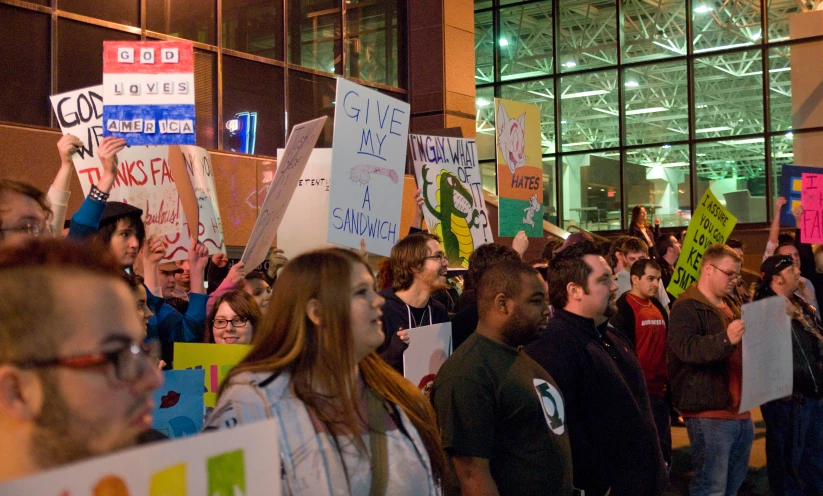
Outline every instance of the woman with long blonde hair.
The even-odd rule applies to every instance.
[[[381,360],[374,350],[384,341],[381,320],[384,299],[375,291],[374,276],[360,256],[338,248],[303,254],[287,264],[275,282],[274,297],[252,341],[253,349],[226,377],[213,414],[206,423],[206,429],[220,429],[267,418],[279,418],[284,494],[299,495],[333,494],[338,495],[412,495],[439,494],[441,477],[447,470],[433,409],[417,388]]]

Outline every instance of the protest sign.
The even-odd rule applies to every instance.
[[[228,372],[246,356],[251,349],[251,345],[231,344],[179,343],[174,343],[174,357],[173,366],[174,370],[199,369],[205,370],[204,382],[205,386],[204,397],[204,407],[214,407],[220,384]]]
[[[717,200],[710,188],[707,189],[693,215],[688,227],[685,241],[682,248],[681,254],[678,258],[671,281],[666,289],[675,298],[691,284],[699,279],[702,256],[706,248],[714,244],[724,243],[736,225],[737,219]]]
[[[795,227],[795,220],[792,211],[802,204],[802,173],[821,173],[821,169],[817,167],[811,167],[783,165],[781,169],[781,176],[779,190],[779,196],[786,198],[788,202],[787,206],[783,208],[780,214],[780,225],[784,227]]]
[[[424,216],[429,231],[440,236],[444,250],[452,267],[468,267],[468,258],[477,246],[494,241],[488,220],[482,188],[475,141],[471,139],[416,135],[410,135],[410,145],[417,183],[422,190]]]
[[[823,229],[821,215],[823,215],[823,174],[817,173],[802,173],[802,197],[803,214],[800,219],[801,239],[801,243],[816,244],[823,243]]]
[[[102,174],[102,167],[96,153],[98,147],[103,135],[102,119],[103,105],[103,85],[81,89],[51,96],[50,99],[63,135],[72,134],[84,143],[72,157],[84,195],[87,196],[92,186]]]
[[[154,392],[155,409],[152,413],[152,428],[172,438],[184,437],[197,434],[202,430],[205,410],[203,397],[205,376],[205,370],[201,369],[193,370],[168,370],[163,372],[164,380],[163,386]]]
[[[191,179],[183,159],[183,155],[178,145],[171,145],[169,148],[169,159],[168,163],[178,189],[179,201],[179,205],[185,217],[190,238],[198,239],[199,215],[199,209],[198,200],[195,194]]]
[[[317,119],[296,125],[291,132],[282,159],[278,157],[278,163],[274,178],[270,185],[265,199],[261,207],[253,230],[241,259],[248,268],[256,266],[264,261],[275,237],[309,158],[328,117],[323,116]]]
[[[403,354],[404,377],[420,388],[426,395],[430,389],[440,367],[452,353],[452,326],[450,322],[408,329],[410,339],[408,347]]]
[[[337,84],[333,148],[332,186],[328,214],[329,218],[327,240],[332,243],[359,249],[361,239],[365,239],[369,252],[389,257],[392,246],[403,236],[398,232],[401,216],[402,178],[405,170],[407,139],[410,110],[410,105],[339,77]]]
[[[739,413],[745,412],[769,401],[791,395],[793,388],[793,377],[791,321],[786,312],[786,298],[782,296],[774,296],[742,305],[742,316],[746,329],[742,339],[743,354],[741,399]]]
[[[328,220],[332,150],[328,148],[313,150],[305,167],[286,211],[277,232],[277,246],[284,251],[284,255],[290,259],[308,251],[332,247],[326,240]],[[284,149],[278,149],[278,164],[282,160]]]
[[[543,182],[541,136],[540,106],[495,98],[496,118],[495,122],[498,190],[499,201],[498,210],[498,235],[512,237],[522,230],[530,237],[543,237]]]
[[[280,459],[277,420],[265,420],[225,430],[206,433],[172,441],[151,444],[72,464],[0,485],[0,495],[73,496],[99,495],[114,496],[143,495],[150,496],[171,496],[204,495],[214,496],[281,495],[280,469],[272,469],[272,462]]]
[[[152,41],[142,42],[120,41],[105,41],[103,48],[103,135],[124,138],[129,145],[195,144],[195,113],[194,56],[192,43],[188,41]]]

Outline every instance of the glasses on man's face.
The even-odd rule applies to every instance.
[[[426,257],[424,258],[427,260],[434,260],[441,264],[447,261],[448,259],[445,253],[440,252],[440,253]]]
[[[236,317],[230,320],[224,319],[213,319],[213,327],[218,329],[222,329],[227,327],[228,323],[231,323],[234,328],[246,327],[244,326],[248,323],[248,319],[241,317]]]
[[[75,369],[85,369],[99,367],[112,363],[114,367],[115,378],[120,381],[129,382],[136,380],[145,372],[147,367],[156,367],[159,362],[160,352],[160,343],[156,341],[138,344],[125,344],[120,348],[109,351],[44,360],[30,360],[15,364],[22,368],[32,368],[63,367]]]
[[[740,278],[740,273],[732,271],[727,271],[718,267],[717,266],[713,264],[708,264],[710,265],[727,276],[727,278],[731,280]]]
[[[27,222],[19,226],[0,229],[3,234],[10,233],[28,235],[36,237],[51,236],[53,235],[52,226],[46,223],[39,224],[35,223]]]

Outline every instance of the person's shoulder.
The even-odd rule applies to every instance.
[[[445,362],[438,372],[436,380],[443,382],[447,380],[465,378],[473,380],[481,380],[495,374],[498,367],[504,367],[515,359],[515,355],[496,348],[492,343],[487,343],[486,339],[476,333],[472,333]]]
[[[435,324],[449,321],[449,315],[447,310],[445,306],[440,302],[430,297],[429,303],[432,309],[432,319]]]

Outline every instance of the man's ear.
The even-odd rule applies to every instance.
[[[24,371],[16,367],[4,364],[0,366],[0,411],[5,415],[14,419],[19,422],[31,422],[41,410],[43,402],[43,392],[41,382],[34,373]]]
[[[494,299],[494,306],[495,310],[502,314],[506,315],[510,312],[509,305],[509,301],[503,293],[498,293]]]
[[[309,319],[314,325],[319,327],[322,323],[322,306],[317,299],[312,298],[307,304],[306,309],[306,314]]]

